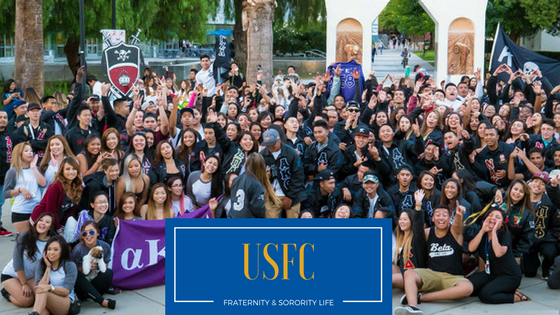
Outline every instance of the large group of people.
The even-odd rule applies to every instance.
[[[79,310],[81,301],[89,298],[103,307],[114,309],[117,301],[102,296],[119,290],[111,286],[113,272],[106,268],[111,256],[111,246],[119,220],[157,220],[178,217],[208,206],[214,218],[391,218],[394,227],[393,286],[406,291],[397,314],[420,314],[418,303],[477,295],[483,303],[514,303],[530,299],[518,290],[522,276],[548,278],[550,288],[559,288],[560,258],[560,189],[560,86],[554,88],[538,70],[529,75],[503,66],[482,78],[480,70],[455,82],[437,82],[424,71],[413,80],[388,76],[379,81],[374,72],[363,74],[355,69],[352,75],[355,84],[341,84],[341,66],[303,85],[293,66],[267,90],[260,71],[254,84],[249,84],[234,62],[228,80],[215,79],[209,55],[200,57],[201,69],[179,82],[174,73],[156,73],[148,67],[133,86],[131,98],[113,98],[109,86],[88,75],[86,81],[92,92],[84,95],[83,67],[77,71],[72,93],[39,96],[31,87],[22,92],[12,79],[3,89],[0,122],[0,164],[0,205],[11,198],[11,219],[17,238],[12,260],[2,271],[2,295],[14,305],[33,308],[32,314],[71,314]],[[2,226],[0,234],[6,236],[13,234]],[[352,94],[341,91],[354,85]],[[497,78],[509,74],[506,82]]]

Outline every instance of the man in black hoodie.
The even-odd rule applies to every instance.
[[[281,142],[279,133],[273,129],[268,129],[263,135],[263,140],[262,144],[265,148],[260,153],[264,158],[266,164],[269,171],[269,177],[277,196],[281,199],[282,206],[269,205],[267,208],[267,217],[275,218],[279,218],[282,211],[286,211],[286,218],[298,218],[300,210],[300,203],[305,197],[305,190],[304,185],[305,177],[301,161],[296,151],[289,146]]]

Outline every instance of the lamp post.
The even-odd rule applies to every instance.
[[[115,29],[116,29],[116,0],[112,0],[112,28]]]
[[[84,17],[85,19],[84,6],[84,0],[79,0],[79,12],[80,34],[80,65],[81,67],[86,65],[85,54],[86,49],[85,40],[85,22]],[[84,70],[84,74],[82,80],[82,93],[85,93],[86,81],[87,67],[85,67]]]

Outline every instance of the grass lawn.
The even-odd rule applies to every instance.
[[[430,65],[435,66],[435,51],[433,50],[427,50],[426,53],[425,57],[423,57],[423,52],[421,51],[414,51],[413,53],[415,54],[422,59],[429,62]]]

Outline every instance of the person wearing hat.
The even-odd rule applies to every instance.
[[[324,169],[318,173],[314,178],[314,182],[306,188],[306,198],[302,203],[301,210],[309,210],[313,212],[315,218],[321,217],[324,218],[329,218],[334,211],[342,202],[342,197],[338,190],[335,191],[336,184],[335,173],[329,169]]]
[[[348,147],[354,143],[353,135],[352,132],[360,128],[367,128],[367,125],[360,120],[360,106],[358,102],[354,101],[349,101],[346,108],[348,115],[347,119],[336,123],[334,127],[333,133],[340,139],[341,143],[345,143]]]
[[[173,145],[177,147],[182,143],[182,138],[181,140],[179,136],[182,130],[192,127],[192,120],[194,117],[194,112],[192,108],[186,107],[179,110],[179,105],[180,99],[177,95],[173,100],[173,108],[170,115],[169,120],[169,132],[173,142]],[[180,118],[180,127],[177,126],[177,116],[181,117]]]
[[[22,101],[18,101],[13,110],[13,114],[11,118],[9,118],[8,123],[6,130],[12,134],[14,133],[21,124],[19,126],[17,120],[18,116],[26,117],[27,109],[27,103],[26,103]]]
[[[267,205],[266,218],[279,218],[284,210],[287,218],[298,218],[300,210],[300,203],[305,197],[305,190],[304,185],[305,181],[305,177],[301,161],[296,151],[286,144],[282,143],[278,131],[270,128],[262,134],[263,140],[261,145],[265,147],[260,153],[263,157],[269,173],[269,177],[276,194],[280,199],[282,205]]]
[[[352,210],[352,217],[357,218],[375,218],[375,212],[382,208],[390,208],[390,215],[386,217],[393,219],[395,222],[395,213],[390,196],[383,190],[379,186],[379,180],[374,172],[369,171],[364,174],[363,181],[363,189],[358,192],[354,200]]]
[[[345,163],[341,171],[342,176],[344,177],[356,174],[360,165],[364,165],[372,170],[376,170],[378,163],[383,164],[384,169],[385,168],[389,167],[385,162],[381,160],[378,153],[374,157],[368,149],[369,147],[369,141],[370,129],[366,126],[360,126],[353,131],[354,144],[348,146],[344,153]]]
[[[558,240],[551,239],[548,235],[551,228],[553,217],[556,213],[557,207],[554,205],[560,203],[560,192],[557,187],[547,187],[550,183],[550,178],[547,172],[538,172],[533,175],[530,183],[531,199],[535,214],[534,236],[532,245],[528,252],[523,255],[522,263],[521,267],[526,277],[534,277],[537,273],[539,266],[543,267],[541,277],[546,280],[550,274],[550,269],[558,252],[554,243]],[[539,254],[543,257],[542,266],[539,258]]]
[[[336,143],[328,137],[329,132],[327,122],[323,120],[318,120],[313,125],[313,134],[316,140],[316,141],[308,146],[305,152],[303,162],[305,173],[309,180],[313,180],[314,176],[318,174],[321,170],[330,169],[335,174],[337,174],[343,165],[344,159],[341,151]]]
[[[143,102],[141,106],[141,110],[147,113],[151,113],[156,114],[157,112],[157,106],[153,100],[147,100]]]
[[[28,105],[28,113],[29,121],[23,123],[16,131],[14,135],[14,141],[16,145],[19,143],[29,141],[34,153],[38,154],[40,159],[43,157],[49,138],[54,135],[54,130],[48,127],[48,125],[40,120],[41,116],[41,111],[42,109],[40,105],[36,103],[32,103]]]

